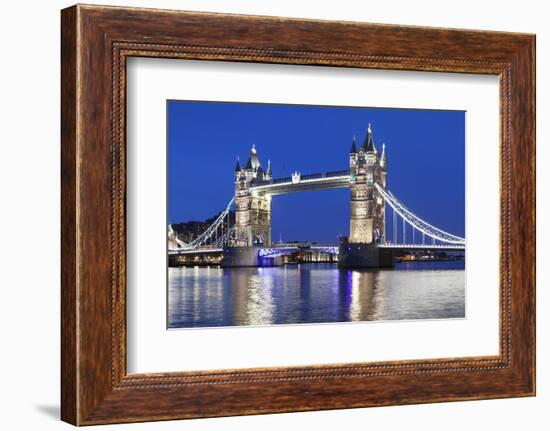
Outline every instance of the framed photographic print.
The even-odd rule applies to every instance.
[[[170,100],[167,105],[168,128],[168,327],[172,329],[198,327],[343,322],[379,320],[465,318],[464,235],[465,207],[465,112],[452,111],[184,101]],[[445,232],[411,212],[414,204],[434,219],[442,208],[440,221],[459,234]],[[383,131],[387,141],[403,143],[391,158],[392,147],[375,139],[374,124]],[[390,182],[414,203],[408,207],[388,189]],[[236,148],[245,153],[242,162],[231,154]],[[363,135],[360,140],[348,130],[353,129]],[[425,190],[431,199],[424,198],[418,189]],[[267,152],[274,160],[262,157]]]
[[[62,11],[62,420],[80,425],[526,396],[535,395],[535,98],[534,35],[80,5]]]

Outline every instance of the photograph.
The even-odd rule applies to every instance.
[[[4,96],[12,116],[4,124],[5,162],[7,250],[4,325],[15,354],[5,355],[10,404],[5,429],[59,429],[63,427],[119,424],[119,428],[168,429],[194,428],[251,430],[312,429],[319,431],[365,424],[386,429],[467,430],[489,422],[501,431],[517,430],[529,423],[547,423],[548,399],[537,389],[550,382],[550,373],[539,375],[546,323],[536,284],[544,285],[545,235],[537,219],[547,220],[536,190],[549,179],[535,142],[549,113],[536,89],[547,84],[549,74],[541,73],[550,32],[542,4],[530,1],[517,8],[468,0],[451,11],[433,0],[368,3],[347,1],[318,4],[283,0],[260,2],[163,2],[120,0],[102,5],[36,1],[32,10],[14,1],[5,7],[8,50]],[[22,231],[39,225],[42,251],[35,253]]]
[[[465,111],[376,107],[297,105],[216,101],[167,100],[167,120],[167,329],[417,320],[466,319],[465,150]]]

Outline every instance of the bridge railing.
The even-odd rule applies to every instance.
[[[283,177],[285,178],[281,178],[269,180],[253,180],[251,183],[252,187],[259,186],[282,183],[291,182],[291,177]]]
[[[300,176],[300,180],[305,180],[318,179],[325,178],[327,174],[323,173],[317,173],[315,174],[310,174],[302,175]]]
[[[331,171],[326,173],[326,177],[337,177],[342,176],[349,175],[349,169],[345,170],[335,171]]]
[[[290,242],[286,243],[280,242],[275,242],[277,243],[272,243],[271,248],[290,248],[294,247],[297,248],[309,248],[313,246],[318,246],[319,244],[318,243],[306,242]]]
[[[340,170],[338,171],[333,171],[301,175],[300,178],[301,181],[306,180],[329,178],[338,177],[342,176],[349,175],[349,170]],[[272,185],[284,183],[288,183],[292,182],[292,177],[289,176],[270,180],[256,180],[252,181],[252,187],[257,186]]]

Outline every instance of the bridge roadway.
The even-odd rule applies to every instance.
[[[334,245],[313,245],[309,243],[294,243],[282,244],[278,243],[270,247],[259,247],[259,256],[269,256],[289,254],[301,250],[308,251],[306,250],[325,252],[331,254],[338,254],[338,246]],[[465,251],[465,245],[441,244],[406,244],[384,243],[379,245],[380,248],[398,250],[414,250],[461,251]],[[223,248],[217,247],[205,247],[201,248],[186,250],[169,250],[169,255],[186,255],[223,253]]]
[[[350,183],[350,179],[349,170],[337,171],[303,175],[295,172],[292,176],[266,181],[258,181],[251,184],[250,190],[260,194],[274,195],[317,190],[324,190],[328,189],[349,187]]]

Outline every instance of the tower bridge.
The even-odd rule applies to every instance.
[[[234,175],[235,194],[218,218],[200,235],[189,243],[182,243],[169,227],[169,253],[172,258],[180,256],[216,255],[220,257],[222,266],[252,266],[275,265],[282,263],[281,256],[302,251],[337,255],[339,265],[343,267],[376,267],[393,266],[393,252],[400,249],[415,250],[465,251],[465,239],[438,228],[419,217],[386,188],[388,163],[385,143],[378,152],[370,124],[363,142],[359,147],[354,135],[349,153],[349,166],[344,170],[306,174],[295,170],[290,177],[274,178],[269,160],[265,171],[261,165],[255,146],[251,149],[247,163],[243,167],[237,159]],[[272,197],[283,194],[336,188],[350,188],[350,234],[335,245],[319,245],[308,243],[274,244],[271,238],[271,217]],[[391,242],[386,237],[386,211],[393,211],[393,233]],[[235,206],[235,223],[229,227],[229,211]],[[397,224],[400,217],[402,224],[402,242],[398,242]],[[413,242],[407,242],[406,232],[409,227],[409,239]]]

